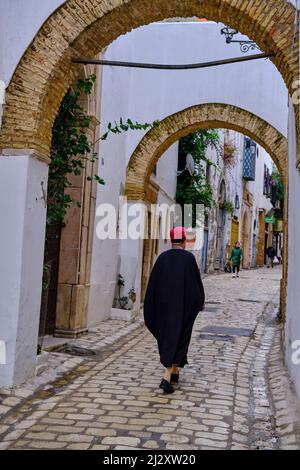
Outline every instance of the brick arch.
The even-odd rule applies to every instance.
[[[226,128],[234,130],[250,137],[263,147],[270,154],[281,173],[287,182],[288,164],[288,148],[287,139],[268,123],[250,112],[232,105],[216,103],[210,103],[193,106],[169,116],[160,122],[157,127],[152,128],[142,139],[133,153],[128,164],[127,171],[125,192],[128,199],[136,200],[140,199],[144,200],[147,196],[147,188],[152,169],[160,157],[171,145],[182,137],[196,130],[212,128]]]
[[[45,22],[26,51],[16,69],[7,91],[0,145],[3,154],[5,149],[33,149],[42,156],[49,156],[52,126],[62,100],[69,86],[78,75],[82,67],[72,63],[72,59],[81,56],[93,57],[119,36],[139,26],[166,18],[199,16],[230,25],[257,42],[262,50],[275,53],[275,57],[271,59],[280,71],[291,94],[293,93],[292,82],[298,78],[298,35],[294,33],[295,8],[285,0],[152,0],[151,2],[143,0],[67,0]],[[295,38],[294,55],[291,51]]]

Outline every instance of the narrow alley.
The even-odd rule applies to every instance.
[[[300,423],[295,396],[282,360],[281,326],[277,319],[281,270],[278,266],[272,269],[243,270],[239,279],[233,279],[231,274],[208,275],[204,280],[207,299],[205,312],[199,315],[194,328],[189,357],[189,364],[181,373],[180,382],[172,396],[165,396],[158,387],[164,369],[159,364],[155,341],[144,327],[142,318],[130,323],[110,319],[79,339],[69,342],[68,349],[48,353],[46,366],[39,378],[13,391],[0,390],[0,449],[180,449],[299,449]],[[69,352],[82,351],[83,347],[94,356],[70,356]]]

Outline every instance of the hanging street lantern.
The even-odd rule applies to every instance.
[[[225,35],[226,43],[228,44],[235,43],[239,43],[241,52],[245,53],[251,50],[259,49],[259,48],[254,41],[248,40],[244,40],[232,39],[239,33],[237,29],[233,29],[229,27],[225,27],[221,29],[221,35]]]

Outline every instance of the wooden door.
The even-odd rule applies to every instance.
[[[265,256],[265,214],[266,213],[262,212],[259,215],[259,232],[257,248],[257,257],[256,261],[258,267],[262,267],[264,266]]]
[[[237,220],[233,219],[232,218],[231,233],[231,250],[239,240],[239,223]]]

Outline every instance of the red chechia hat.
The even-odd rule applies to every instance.
[[[170,230],[170,236],[171,240],[181,240],[185,238],[186,238],[186,229],[183,227],[176,227]]]

